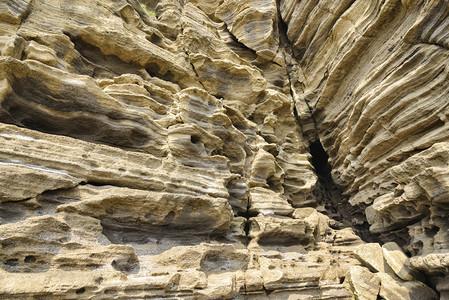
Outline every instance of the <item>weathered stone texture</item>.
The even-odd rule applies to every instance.
[[[328,153],[334,181],[341,187],[349,199],[350,204],[364,211],[372,233],[380,235],[382,242],[396,241],[413,255],[423,255],[410,260],[418,269],[437,274],[436,269],[442,270],[442,264],[433,264],[435,269],[424,267],[427,255],[445,252],[447,248],[447,234],[446,207],[443,203],[449,191],[446,187],[447,167],[447,110],[449,90],[446,83],[448,78],[447,66],[448,58],[447,35],[442,33],[447,25],[448,1],[299,1],[281,1],[281,14],[288,27],[287,33],[292,43],[293,51],[301,69],[299,98],[307,102],[315,118],[321,142]],[[324,10],[330,13],[318,21],[316,16]],[[298,111],[302,104],[297,103]]]
[[[132,299],[155,298],[198,299],[225,298],[254,299],[438,299],[434,287],[447,296],[448,255],[449,144],[448,121],[449,4],[448,0],[417,1],[381,0],[310,1],[212,0],[110,1],[13,0],[0,2],[0,239],[0,298],[11,299]],[[156,16],[148,15],[140,2],[150,2]]]

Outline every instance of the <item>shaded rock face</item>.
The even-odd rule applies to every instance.
[[[448,225],[449,173],[448,114],[449,2],[445,0],[422,1],[376,0],[335,1],[181,0],[146,1],[146,9],[155,9],[155,16],[146,12],[136,0],[95,1],[17,0],[0,2],[0,264],[0,298],[13,299],[40,297],[48,299],[131,299],[154,298],[202,299],[221,298],[252,299],[433,299],[449,297]]]

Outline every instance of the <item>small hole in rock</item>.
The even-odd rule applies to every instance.
[[[175,76],[171,71],[167,71],[166,73],[161,76],[161,79],[168,81],[174,81],[175,77]]]
[[[145,68],[148,73],[153,77],[157,76],[158,75],[160,70],[160,66],[156,63],[152,62],[148,64],[146,68]]]
[[[25,263],[34,263],[36,260],[35,256],[29,255],[30,256],[26,256],[24,260]]]
[[[153,43],[153,44],[160,45],[162,40],[161,39],[158,35],[154,34],[153,34],[149,37],[149,41]]]
[[[84,287],[79,289],[76,291],[76,294],[82,294],[86,291]]]
[[[114,294],[117,292],[114,290],[110,289],[106,289],[105,291],[104,289],[104,294],[109,295]]]
[[[5,265],[12,266],[18,266],[19,262],[18,264],[18,259],[8,259],[10,260],[6,260],[4,263]]]
[[[176,214],[174,213],[176,212],[171,211],[165,216],[164,220],[164,224],[168,225],[168,224],[172,223],[174,219]]]
[[[113,268],[117,270],[117,271],[124,272],[132,273],[133,271],[134,273],[138,270],[135,269],[138,269],[137,263],[131,258],[129,258],[128,261],[121,261],[113,260],[111,264]]]
[[[95,279],[95,281],[97,284],[101,284],[103,282],[103,278],[101,277],[99,277]]]
[[[276,80],[272,83],[276,86],[279,87],[283,87],[284,85],[284,81],[282,80]]]
[[[200,141],[200,137],[195,135],[192,135],[190,139],[193,144],[195,144],[199,142]]]

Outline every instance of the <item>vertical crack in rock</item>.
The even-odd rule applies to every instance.
[[[324,212],[335,219],[339,220],[338,212],[339,198],[341,198],[341,193],[336,186],[333,181],[331,175],[331,167],[328,162],[329,157],[323,148],[319,139],[310,144],[311,162],[315,170],[316,174],[318,178],[319,186],[315,191],[317,198],[325,200],[322,204],[325,210]]]
[[[30,0],[27,5],[27,7],[24,13],[21,18],[20,25],[21,26],[26,22],[31,13],[33,7],[34,1],[32,0]]]
[[[302,86],[303,84],[298,79],[294,80],[293,78],[298,78],[300,77],[298,73],[303,73],[300,67],[296,62],[293,47],[287,35],[288,26],[287,25],[282,18],[280,10],[280,0],[277,0],[278,25],[280,49],[283,49],[284,53],[284,60],[286,73],[289,83],[289,90],[294,106],[294,114],[298,124],[305,138],[312,141],[316,140],[318,133],[316,121],[313,115],[313,110],[306,99],[301,99],[296,91],[299,90],[303,94]]]
[[[249,235],[251,223],[250,218],[251,218],[250,211],[250,202],[248,197],[247,201],[246,214],[245,212],[244,216],[246,219],[244,227],[245,236],[246,240],[246,245],[248,245],[251,239],[251,238]]]
[[[185,45],[182,45],[183,49],[186,56],[186,59],[190,65],[198,80],[198,81],[203,89],[209,92],[209,91],[205,86],[200,79],[200,75],[194,65],[190,58],[190,55]],[[181,22],[181,30],[180,34],[183,35],[184,35],[184,30],[185,30],[183,22]],[[183,9],[183,13],[184,15],[184,11]]]
[[[299,67],[295,61],[293,50],[293,46],[287,36],[287,25],[283,20],[280,11],[280,1],[277,1],[278,15],[278,24],[280,40],[280,48],[284,50],[284,58],[286,71],[290,86],[290,95],[294,104],[294,112],[296,120],[303,133],[304,137],[308,139],[310,144],[309,148],[311,156],[311,163],[315,170],[318,180],[316,187],[313,194],[317,200],[317,209],[334,220],[333,226],[337,229],[352,227],[355,233],[361,237],[364,241],[370,242],[377,241],[377,237],[370,234],[369,227],[364,214],[360,209],[352,206],[348,203],[348,198],[343,195],[341,189],[334,183],[331,173],[331,167],[328,160],[329,156],[324,149],[319,138],[319,129],[314,114],[314,110],[306,99],[300,99],[296,91],[299,90],[303,93],[300,81],[291,79],[299,76],[292,77],[292,74],[297,74]],[[301,112],[298,111],[298,106],[301,106]]]
[[[363,214],[349,204],[346,197],[342,194],[342,190],[334,183],[331,173],[331,167],[328,161],[329,156],[324,149],[319,139],[313,141],[310,145],[311,162],[316,172],[318,179],[317,186],[313,193],[317,200],[319,206],[322,210],[322,213],[327,215],[337,222],[334,223],[335,228],[339,228],[352,227],[357,234],[364,240],[370,242],[374,241],[375,238],[370,235],[366,220]]]

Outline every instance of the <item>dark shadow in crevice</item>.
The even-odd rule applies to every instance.
[[[319,139],[318,139],[310,144],[310,153],[312,157],[311,162],[315,170],[318,180],[317,185],[313,193],[317,200],[318,205],[324,208],[322,212],[331,218],[336,221],[335,229],[340,229],[348,227],[352,227],[354,231],[360,238],[366,242],[379,242],[378,236],[369,233],[369,225],[366,220],[364,213],[359,207],[354,207],[348,202],[348,198],[344,196],[341,189],[334,182],[331,173],[332,169],[328,161],[329,156],[324,149]],[[359,222],[353,222],[353,220],[359,220]]]
[[[316,173],[320,180],[328,182],[333,183],[331,175],[331,168],[328,162],[329,156],[325,151],[319,140],[314,141],[316,142],[311,143],[310,148],[310,153],[312,157],[311,161],[313,166],[315,169]]]
[[[77,36],[69,32],[64,32],[70,39],[74,45],[75,50],[82,56],[77,58],[71,63],[78,73],[96,78],[111,78],[114,76],[119,76],[126,73],[135,74],[139,74],[138,69],[140,68],[134,64],[125,62],[115,55],[107,55],[103,54],[100,48],[85,41],[79,36]]]
[[[116,221],[105,218],[100,221],[103,229],[102,233],[112,244],[133,245],[138,254],[146,254],[157,255],[176,246],[194,246],[203,243],[209,243],[217,240],[223,234],[216,234],[212,232],[201,231],[201,229],[186,226],[162,225],[154,225],[146,223],[120,223]],[[168,219],[172,218],[169,213]]]
[[[337,187],[333,181],[331,174],[331,167],[328,162],[329,156],[325,151],[320,141],[316,140],[310,144],[311,163],[315,170],[318,180],[317,185],[313,193],[317,200],[318,205],[322,206],[325,210],[322,212],[338,222],[342,222],[343,220],[338,208],[343,201],[342,191]]]

